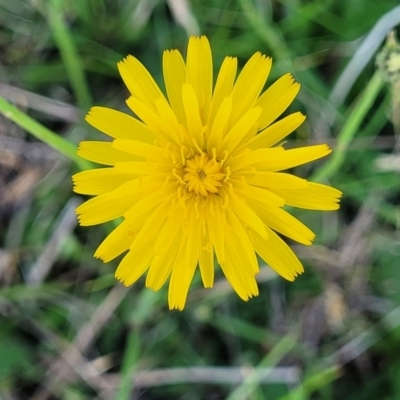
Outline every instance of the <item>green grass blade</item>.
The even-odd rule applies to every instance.
[[[383,82],[378,73],[375,73],[368,84],[355,107],[343,126],[337,138],[337,142],[336,147],[333,152],[328,161],[312,176],[311,180],[320,181],[332,177],[340,168],[344,162],[347,154],[348,147],[355,136],[361,124],[367,113],[371,108],[379,93],[383,85]]]
[[[320,371],[306,379],[302,384],[283,397],[280,398],[280,400],[303,400],[308,399],[311,394],[325,386],[329,384],[333,381],[339,378],[341,374],[339,367],[334,366]]]
[[[288,68],[291,64],[291,59],[290,52],[282,35],[270,18],[269,22],[257,9],[252,0],[240,0],[240,4],[246,18],[254,30],[264,42],[268,45],[270,50],[278,61],[285,63]]]
[[[39,123],[20,110],[0,96],[0,113],[10,120],[14,122],[19,126],[40,140],[70,159],[82,170],[91,168],[92,164],[76,155],[76,146]]]
[[[80,58],[78,54],[68,28],[63,17],[63,2],[59,0],[51,0],[48,2],[47,13],[47,18],[56,44],[59,50],[71,85],[79,105],[82,110],[88,110],[91,104],[91,98],[89,89],[86,81],[84,69]]]
[[[280,340],[264,358],[258,365],[255,369],[254,373],[249,374],[244,380],[242,384],[235,389],[229,396],[226,400],[239,400],[248,398],[252,398],[252,396],[257,389],[260,383],[256,380],[257,374],[256,368],[266,367],[267,366],[272,367],[276,366],[283,357],[296,345],[296,341],[290,333]]]
[[[140,336],[135,330],[131,330],[125,348],[123,359],[122,369],[121,374],[121,381],[117,397],[117,400],[127,400],[131,399],[131,394],[133,387],[133,383],[132,374],[135,367],[136,363],[139,358],[139,348]]]

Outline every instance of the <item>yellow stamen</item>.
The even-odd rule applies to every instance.
[[[216,162],[213,158],[210,159],[207,154],[201,153],[186,161],[186,164],[183,171],[183,180],[186,184],[187,191],[200,196],[207,197],[210,193],[215,194],[219,193],[219,188],[223,185],[223,181],[226,175],[222,170],[221,163]]]

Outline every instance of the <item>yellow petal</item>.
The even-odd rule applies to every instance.
[[[117,188],[130,179],[134,179],[133,175],[121,172],[113,168],[98,168],[77,173],[72,178],[74,185],[73,189],[75,193],[91,195],[97,195],[111,191]]]
[[[183,310],[186,300],[190,285],[192,281],[194,273],[196,269],[197,260],[194,256],[189,260],[186,259],[185,254],[185,245],[180,250],[176,258],[174,266],[172,270],[169,287],[168,296],[169,309],[172,310],[172,309]]]
[[[178,120],[181,124],[186,124],[186,118],[183,105],[182,92],[182,87],[186,80],[186,74],[185,65],[182,56],[179,51],[175,50],[170,51],[166,50],[163,55],[163,72],[165,85],[169,101],[174,112]]]
[[[265,161],[259,163],[253,164],[256,169],[268,171],[277,171],[284,170],[298,166],[321,158],[329,154],[332,150],[326,145],[315,145],[295,149],[285,150],[282,154],[278,155],[274,155],[270,157]],[[261,150],[257,150],[252,153],[258,153]]]
[[[208,125],[212,126],[215,118],[220,109],[221,105],[225,98],[230,96],[233,86],[236,74],[237,66],[237,59],[230,57],[226,57],[223,62],[220,69],[217,79],[212,99],[210,116]]]
[[[208,231],[207,229],[202,229],[201,239],[199,253],[199,266],[202,280],[205,288],[209,288],[213,287],[214,279],[214,253],[213,248],[210,241]]]
[[[161,189],[150,194],[142,198],[133,205],[123,216],[127,219],[131,219],[135,220],[135,219],[140,217],[147,212],[155,208],[159,209],[158,205],[163,202],[164,203],[169,204],[170,199],[173,197],[174,193],[171,193],[164,191]]]
[[[173,203],[167,207],[169,208],[164,210],[163,222],[161,226],[153,227],[153,231],[156,236],[151,242],[153,243],[153,253],[155,256],[151,264],[146,280],[146,286],[156,291],[160,289],[167,279],[176,263],[177,255],[183,245],[184,240],[178,240],[177,236],[181,228],[183,220],[181,207],[177,203]]]
[[[167,213],[170,206],[170,201],[167,199],[158,203],[149,205],[146,209],[140,209],[141,213],[137,213],[137,217],[132,216],[132,213],[126,217],[127,222],[134,221],[143,215],[143,222],[136,235],[130,247],[130,251],[137,254],[144,246],[150,245],[154,255],[154,243],[157,237],[157,235],[167,217]],[[147,196],[144,200],[148,200],[146,201],[151,204],[151,196]],[[139,200],[136,204],[140,204]],[[160,197],[159,193],[156,194]]]
[[[108,262],[117,257],[124,252],[129,249],[134,239],[136,234],[134,226],[125,220],[108,235],[103,241],[97,249],[94,255],[94,257],[101,259],[104,262]]]
[[[165,253],[165,249],[168,249],[177,238],[179,232],[182,228],[183,221],[182,210],[178,203],[172,203],[170,208],[167,212],[167,218],[161,229],[157,233],[157,237],[155,241],[154,247],[154,251],[156,255],[160,254]]]
[[[125,84],[132,95],[153,111],[156,111],[155,104],[155,100],[160,97],[164,97],[158,86],[150,74],[140,61],[130,55],[118,63],[118,69]]]
[[[182,94],[187,124],[187,129],[189,134],[191,138],[197,140],[198,145],[202,146],[202,123],[201,118],[199,112],[199,106],[197,97],[195,92],[193,88],[190,84],[184,84],[182,90]]]
[[[254,296],[258,296],[258,287],[252,269],[247,267],[249,262],[244,252],[241,252],[243,246],[241,244],[237,239],[233,231],[227,231],[227,238],[226,246],[227,250],[227,262],[220,264],[223,272],[229,282],[237,294],[245,301]]]
[[[261,148],[265,148],[270,147],[274,145],[282,140],[291,133],[299,127],[304,121],[306,117],[300,112],[295,113],[291,114],[277,122],[271,125],[267,128],[260,132],[256,136],[246,143],[242,146],[254,150]]]
[[[112,147],[130,154],[141,157],[146,158],[155,162],[159,162],[159,160],[167,157],[171,155],[171,153],[168,149],[152,145],[138,141],[130,140],[113,140]]]
[[[194,209],[194,204],[188,211],[187,217],[184,226],[184,230],[186,234],[187,238],[186,249],[186,257],[188,264],[194,259],[198,260],[199,256],[199,244],[201,241],[201,229],[199,229],[199,217],[196,213]]]
[[[171,139],[173,143],[177,144],[178,147],[182,145],[187,139],[187,134],[182,125],[180,125],[173,111],[165,99],[159,98],[156,102],[156,106],[159,114],[164,125],[164,127],[167,132],[167,136]],[[191,146],[193,143],[186,142]]]
[[[213,77],[213,69],[211,49],[208,40],[204,35],[200,37],[191,37],[189,40],[187,55],[186,70],[187,82],[192,86],[198,100],[200,117],[205,125],[206,123],[210,109],[212,93]]]
[[[228,209],[227,212],[227,221],[231,228],[234,233],[233,239],[238,241],[235,246],[240,250],[239,252],[246,258],[246,262],[241,262],[241,267],[248,266],[252,270],[253,275],[259,272],[259,268],[257,260],[252,243],[250,239],[248,230],[232,211]]]
[[[326,211],[339,209],[339,203],[342,193],[336,189],[325,185],[309,182],[308,183],[308,187],[300,189],[274,189],[275,193],[284,198],[287,205],[305,209],[316,210],[322,210]]]
[[[263,129],[277,119],[288,107],[293,101],[300,89],[300,84],[295,83],[291,74],[286,74],[275,82],[269,89],[262,94],[256,103],[256,106],[260,106],[264,110],[259,120],[259,128]]]
[[[269,188],[284,189],[302,189],[307,187],[308,183],[306,180],[287,173],[275,172],[244,171],[243,173],[246,179],[246,182],[253,185]]]
[[[229,127],[232,127],[243,115],[246,112],[255,105],[256,101],[264,86],[270,72],[272,63],[271,59],[266,57],[257,51],[247,62],[239,75],[232,91],[233,107],[231,118],[229,123]]]
[[[124,162],[137,160],[141,158],[139,158],[119,150],[117,150],[112,146],[112,142],[90,141],[82,141],[79,145],[77,153],[79,156],[93,162],[106,165],[114,165],[118,162]]]
[[[277,207],[283,207],[285,204],[284,198],[268,190],[263,188],[259,188],[251,185],[247,185],[242,188],[237,188],[235,191],[240,194],[245,198],[254,199],[266,204],[273,205]]]
[[[255,107],[246,112],[227,133],[222,142],[221,148],[222,148],[230,153],[234,151],[234,150],[243,140],[251,129],[253,128],[261,113],[262,109],[259,107]]]
[[[227,160],[226,165],[230,167],[231,171],[234,172],[246,168],[251,167],[255,164],[260,163],[271,158],[278,159],[285,154],[285,149],[282,147],[276,147],[274,148],[260,149],[253,151],[248,150],[236,156],[234,156]],[[253,173],[258,172],[253,169],[248,171],[241,171],[246,172]]]
[[[167,188],[167,186],[162,184],[166,183],[164,178],[156,175],[149,175],[151,176],[140,177],[136,177],[124,183],[114,190],[112,193],[113,198],[117,198],[125,196],[130,196],[132,200],[132,205],[139,201],[142,197],[147,195],[153,193],[158,190],[163,190]],[[159,192],[163,194],[163,191]]]
[[[207,143],[208,149],[209,154],[212,154],[212,148],[216,148],[218,150],[222,151],[221,147],[221,143],[226,131],[227,125],[230,115],[232,107],[232,99],[229,97],[225,97],[220,107],[212,125]]]
[[[146,287],[147,287],[155,291],[157,291],[163,286],[170,275],[175,264],[177,257],[178,252],[183,245],[180,241],[173,241],[171,246],[165,249],[163,253],[154,255],[154,257],[150,266],[146,279]]]
[[[254,212],[252,208],[248,206],[246,201],[245,201],[240,198],[235,194],[231,193],[229,197],[229,205],[238,218],[243,222],[246,227],[250,227],[261,235],[262,237],[267,238],[267,233],[263,222],[258,215]]]
[[[152,251],[151,246],[145,246],[138,252],[134,252],[130,251],[122,260],[119,265],[115,273],[115,278],[122,282],[125,286],[129,286],[136,282],[141,276],[145,273],[149,266],[153,255]]]
[[[109,108],[101,107],[92,107],[85,118],[87,122],[102,132],[114,138],[121,139],[128,139],[137,140],[149,143],[153,143],[155,136],[153,132],[141,122],[134,118],[126,114]]]
[[[149,127],[156,137],[164,142],[174,141],[175,135],[172,137],[170,137],[170,132],[169,128],[165,123],[158,113],[157,106],[156,108],[157,100],[154,101],[154,107],[156,111],[154,111],[139,100],[131,96],[126,102],[129,108]]]
[[[171,165],[167,164],[160,164],[162,163],[157,164],[153,162],[131,161],[133,162],[117,162],[115,165],[115,169],[122,172],[133,174],[140,176],[151,175],[164,175],[166,176],[170,174],[172,170]]]
[[[264,261],[281,276],[289,281],[293,281],[297,275],[303,273],[304,270],[302,265],[296,256],[287,244],[274,232],[268,228],[268,240],[264,239],[255,232],[251,232],[252,237],[255,250]]]
[[[218,206],[218,208],[208,207],[204,211],[205,218],[207,222],[207,228],[209,233],[211,244],[212,242],[219,264],[223,263],[225,260],[225,242],[224,238],[226,230],[226,224],[223,219],[221,210]]]
[[[305,245],[311,245],[316,235],[306,226],[286,211],[281,208],[273,206],[249,199],[247,201],[250,207],[254,210],[265,225],[264,228],[268,227],[296,241]]]
[[[109,193],[102,194],[85,202],[76,209],[78,216],[79,222],[81,226],[87,226],[94,225],[110,221],[120,217],[132,206],[132,199],[130,196],[126,196],[116,199],[113,196],[113,192],[107,192]]]

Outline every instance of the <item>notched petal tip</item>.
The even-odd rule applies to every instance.
[[[332,191],[334,196],[336,197],[337,201],[341,201],[340,200],[343,196],[343,192],[338,189],[331,186],[328,187],[330,187]]]
[[[172,311],[177,311],[182,312],[184,308],[184,305],[183,307],[179,305],[175,305],[175,304],[173,305],[169,305],[169,310]]]
[[[135,59],[135,57],[129,54],[127,55],[121,60],[117,62],[117,65],[120,66],[128,62],[133,59]]]
[[[91,117],[92,116],[94,111],[93,110],[94,106],[93,108],[92,106],[86,114],[84,118],[86,122],[90,123],[89,121]]]
[[[316,238],[316,234],[309,229],[308,228],[309,234],[303,238],[304,240],[300,242],[301,244],[307,246],[311,246]]]
[[[209,42],[207,36],[203,35],[193,35],[189,37],[189,44],[192,41],[202,41]]]
[[[125,102],[129,107],[129,103],[137,99],[136,98],[135,96],[131,94],[125,101]],[[131,108],[130,106],[129,108]]]
[[[105,260],[103,256],[104,255],[98,254],[97,250],[93,255],[93,257],[97,259],[103,261],[101,262],[105,263]]]
[[[301,86],[301,85],[296,79],[292,73],[286,73],[280,78],[278,79],[287,80],[292,91],[294,89],[296,92],[296,93],[300,90]],[[297,91],[296,90],[297,88]]]
[[[79,219],[83,211],[82,212],[82,207],[83,209],[85,205],[87,201],[81,204],[75,209],[75,213],[78,215],[78,219]]]
[[[117,280],[126,288],[130,286],[130,284],[126,281],[125,277],[123,277],[117,274],[118,272],[118,270],[117,270],[114,276],[116,280]]]
[[[319,145],[318,144],[316,145],[313,146],[322,146],[326,149],[332,151],[332,150],[329,146],[328,144],[323,143]]]
[[[75,210],[75,212],[77,216],[78,224],[81,226],[87,226],[84,222],[84,221],[81,214],[78,214],[78,210]]]
[[[283,277],[287,280],[291,282],[294,282],[296,279],[298,277],[304,273],[304,269],[301,271],[293,271],[293,275],[289,277],[290,276]]]

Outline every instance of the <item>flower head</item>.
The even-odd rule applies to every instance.
[[[132,96],[126,102],[137,118],[109,108],[93,107],[86,118],[89,123],[112,138],[112,142],[87,141],[81,143],[78,152],[82,157],[108,167],[81,172],[73,176],[74,192],[95,196],[77,208],[80,225],[95,225],[121,217],[123,221],[109,234],[96,251],[95,256],[107,262],[124,253],[115,276],[128,287],[147,271],[146,286],[158,291],[169,278],[169,308],[183,309],[194,273],[198,267],[205,287],[213,287],[215,258],[229,282],[244,301],[259,294],[255,276],[259,270],[257,254],[281,276],[291,281],[304,270],[300,261],[276,232],[305,245],[310,245],[315,237],[312,231],[284,210],[284,205],[317,210],[336,210],[341,194],[338,190],[302,179],[281,171],[318,159],[330,153],[328,145],[318,145],[288,150],[278,143],[301,125],[305,118],[299,111],[276,121],[292,102],[300,88],[289,73],[283,76],[261,94],[271,68],[271,59],[259,53],[253,54],[236,79],[237,59],[228,56],[224,59],[214,87],[212,57],[208,40],[204,36],[190,38],[185,62],[178,50],[165,51],[163,57],[163,71],[167,97],[161,91],[147,70],[136,58],[129,56],[118,64],[121,75]]]

